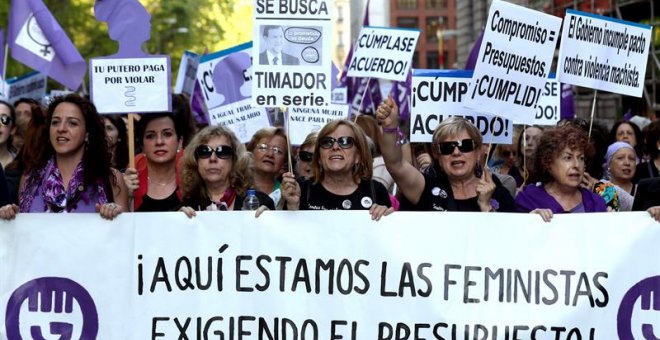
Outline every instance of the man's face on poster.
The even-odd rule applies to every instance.
[[[268,50],[276,54],[281,52],[284,42],[284,33],[282,27],[274,27],[276,28],[271,28],[267,30],[265,38]]]

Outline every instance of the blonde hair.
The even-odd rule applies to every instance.
[[[267,127],[260,129],[253,135],[251,139],[247,144],[247,149],[249,152],[253,152],[257,145],[258,141],[264,138],[272,138],[276,136],[283,137],[288,146],[288,138],[285,131],[282,127]],[[284,155],[286,159],[288,151],[288,147],[285,147],[285,153]]]
[[[183,157],[181,161],[181,184],[184,197],[201,197],[211,199],[207,196],[206,185],[198,172],[198,162],[195,155],[195,151],[198,146],[208,143],[214,137],[224,137],[228,139],[233,150],[232,159],[232,168],[229,175],[229,179],[230,187],[237,191],[239,196],[243,196],[252,184],[254,169],[252,155],[246,151],[244,146],[238,139],[232,131],[222,126],[208,126],[196,134],[185,149]]]
[[[353,169],[353,180],[357,183],[360,179],[365,180],[371,180],[373,171],[373,161],[371,153],[367,143],[366,137],[362,129],[354,123],[348,120],[335,120],[328,123],[318,132],[317,141],[314,148],[314,152],[311,166],[315,184],[322,181],[324,177],[324,172],[320,164],[320,146],[319,141],[333,132],[341,125],[347,126],[352,130],[355,137],[355,144],[360,160]]]

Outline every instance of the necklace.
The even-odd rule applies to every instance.
[[[167,182],[163,183],[161,182],[157,182],[154,180],[152,180],[148,175],[148,181],[152,183],[160,186],[164,186],[171,185],[173,183],[175,183],[175,181],[173,182]]]

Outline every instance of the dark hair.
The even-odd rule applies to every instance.
[[[14,107],[17,107],[19,104],[24,103],[28,104],[32,107],[34,105],[41,107],[38,101],[32,98],[23,97],[21,98],[20,98],[14,102]]]
[[[187,146],[191,139],[196,134],[196,124],[192,112],[190,104],[190,98],[184,93],[180,94],[172,94],[172,112],[175,118],[174,122],[177,127],[178,125],[177,134],[182,140],[183,147]]]
[[[586,160],[593,154],[593,149],[589,141],[587,133],[575,125],[567,124],[568,125],[558,126],[545,130],[539,142],[535,155],[534,169],[537,171],[540,177],[539,180],[545,184],[553,180],[548,170],[553,162],[560,156],[563,151],[567,147],[572,150],[580,150],[584,152]]]
[[[613,126],[609,133],[609,141],[608,139],[609,144],[615,143],[618,128],[623,124],[626,124],[630,126],[634,132],[635,137],[636,141],[636,145],[633,147],[638,158],[642,160],[643,154],[643,135],[639,127],[635,124],[631,122],[627,121],[617,121]]]
[[[646,133],[645,134],[645,142],[646,152],[651,156],[651,161],[657,158],[660,153],[660,150],[658,150],[657,142],[660,140],[660,120],[656,120],[650,124],[645,128]]]
[[[177,138],[178,139],[182,138],[182,128],[177,122],[176,116],[171,112],[159,112],[155,113],[151,113],[142,115],[140,119],[136,125],[135,134],[137,141],[137,145],[142,146],[144,136],[148,123],[156,119],[166,117],[170,118],[172,120]]]
[[[9,108],[10,113],[11,123],[12,126],[16,126],[16,112],[15,107],[8,102],[4,101],[5,100],[0,100],[0,105],[4,105]],[[12,138],[11,134],[10,134],[7,140],[6,145],[7,145],[7,149],[13,152],[17,151],[13,148],[12,143]]]
[[[126,168],[128,164],[129,158],[128,142],[127,131],[126,125],[121,115],[104,115],[103,118],[108,120],[117,129],[118,133],[118,140],[114,152],[114,164],[112,164],[115,168],[121,170]]]
[[[282,29],[283,31],[283,27],[279,25],[264,25],[263,28],[262,35],[265,37],[267,37],[270,30],[277,29]]]
[[[29,172],[45,166],[48,161],[55,153],[54,149],[50,142],[50,127],[54,113],[58,105],[65,103],[73,104],[79,108],[84,118],[87,136],[82,159],[84,170],[84,185],[95,185],[99,178],[102,182],[108,195],[108,199],[111,203],[114,199],[113,192],[113,186],[116,185],[116,179],[112,172],[110,165],[110,153],[108,149],[104,126],[103,122],[94,104],[87,99],[75,93],[71,93],[64,96],[54,97],[48,106],[46,124],[41,131],[42,132],[40,140],[43,151],[39,153],[39,159],[30,167],[26,167],[26,171]]]

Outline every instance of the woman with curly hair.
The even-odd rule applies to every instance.
[[[43,151],[34,154],[39,156],[28,163],[20,182],[19,205],[10,204],[0,208],[0,218],[13,219],[17,212],[99,212],[103,218],[112,219],[127,208],[127,190],[117,170],[110,168],[110,157],[105,136],[103,123],[94,105],[88,100],[76,94],[70,94],[65,96],[55,98],[48,107],[46,128],[41,131],[40,142]]]
[[[245,149],[233,132],[223,126],[208,126],[199,132],[190,142],[186,148],[181,163],[181,184],[183,192],[183,206],[179,209],[191,218],[196,215],[196,211],[241,210],[244,198],[252,184],[252,178],[254,171],[252,157]],[[271,198],[258,190],[256,194],[261,205],[272,210],[276,209]]]
[[[607,211],[604,199],[590,190],[581,186],[586,166],[586,160],[593,152],[588,139],[587,133],[574,125],[565,125],[549,129],[544,132],[539,142],[535,156],[534,168],[538,171],[541,183],[527,185],[517,196],[515,200],[518,211],[537,213],[546,221],[550,221],[554,213],[589,212],[603,212]]]

